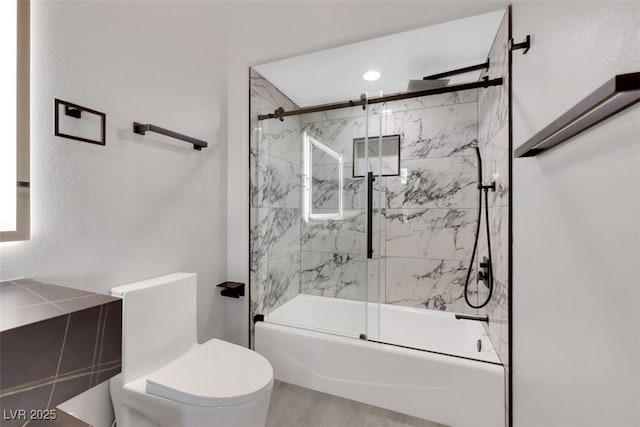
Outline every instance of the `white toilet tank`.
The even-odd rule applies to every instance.
[[[197,315],[196,311],[197,277],[196,273],[176,273],[148,280],[118,287],[112,289],[112,295],[123,299],[123,325],[122,364],[123,382],[127,383],[155,371],[186,352],[197,344]]]

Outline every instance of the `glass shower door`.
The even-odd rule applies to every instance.
[[[354,107],[287,117],[281,122],[272,119],[270,126],[281,126],[288,121],[289,134],[295,133],[299,151],[299,163],[280,167],[298,172],[299,192],[298,209],[289,209],[298,216],[297,265],[290,261],[288,268],[297,270],[298,274],[290,274],[286,288],[297,287],[295,295],[265,306],[267,320],[292,326],[358,338],[367,334],[366,310],[368,269],[367,250],[367,190],[365,177],[356,175],[354,164],[354,140],[366,137],[367,112],[360,107]],[[271,137],[270,173],[267,179],[278,180],[277,164],[281,161],[273,155],[275,146],[281,142],[282,131]],[[274,291],[283,287],[278,276],[269,272],[266,279],[267,295],[274,295]],[[275,220],[269,228],[278,235],[278,215],[270,214]],[[277,185],[270,185],[273,192],[284,189]]]
[[[367,136],[363,142],[361,151],[354,155],[362,165],[361,169],[366,169],[367,193],[367,278],[366,315],[367,329],[366,336],[368,340],[379,341],[381,337],[381,328],[380,305],[384,300],[384,218],[386,197],[384,176],[389,173],[385,166],[386,155],[390,141],[392,147],[396,138],[390,138],[383,133],[382,118],[383,104],[369,104],[367,108],[367,118],[366,122]],[[399,154],[399,139],[397,139],[397,149]]]

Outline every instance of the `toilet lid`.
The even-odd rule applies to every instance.
[[[212,339],[203,344],[197,345],[186,353],[149,375],[146,380],[146,389],[147,393],[191,405],[206,406],[228,406],[240,404],[254,399],[273,384],[273,370],[269,362],[261,355],[246,348],[217,339]]]

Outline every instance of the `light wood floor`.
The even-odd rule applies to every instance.
[[[271,427],[388,427],[442,427],[443,425],[365,404],[277,381],[275,381],[272,393],[266,426]]]

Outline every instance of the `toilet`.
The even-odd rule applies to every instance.
[[[114,288],[111,295],[123,298],[122,372],[110,380],[110,391],[115,413],[117,427],[174,427],[265,426],[273,381],[273,368],[263,356],[246,348],[217,339],[212,339],[202,344],[197,344],[196,297],[197,275],[192,273],[177,273]]]

